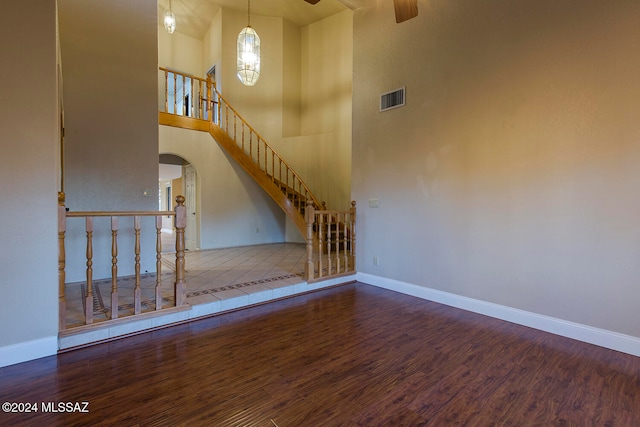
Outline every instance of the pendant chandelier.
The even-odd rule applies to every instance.
[[[254,86],[260,75],[260,38],[250,24],[250,0],[248,0],[248,25],[240,33],[237,40],[237,76],[244,85],[249,86]]]
[[[176,25],[176,21],[175,16],[172,11],[171,4],[171,0],[169,0],[169,9],[165,11],[164,16],[164,26],[166,30],[169,34],[173,34],[175,30]]]

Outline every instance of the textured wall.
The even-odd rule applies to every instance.
[[[200,222],[200,248],[205,249],[284,242],[285,216],[282,211],[248,174],[229,157],[208,133],[188,130],[161,125],[159,131],[160,139],[159,148],[161,153],[178,154],[193,165],[197,174],[198,209]]]
[[[158,62],[157,7],[155,2],[133,2],[126,0],[103,1],[99,0],[59,0],[59,22],[64,81],[65,125],[65,189],[67,205],[71,210],[158,210],[158,181],[157,70]],[[68,281],[82,280],[84,275],[83,257],[84,246],[81,227],[75,227],[75,220],[68,232]],[[95,278],[110,276],[110,229],[102,224],[96,228],[94,269]],[[123,261],[119,268],[119,275],[133,274],[133,261],[132,225],[122,222],[119,259]],[[155,229],[142,233],[142,270],[155,271]],[[152,190],[149,196],[143,196],[144,190]]]
[[[6,21],[0,27],[0,54],[5,65],[0,73],[0,145],[2,152],[0,159],[0,195],[2,199],[0,233],[3,237],[0,243],[0,353],[0,366],[21,361],[27,358],[15,360],[10,356],[22,354],[21,349],[5,354],[5,347],[14,345],[20,348],[25,343],[47,340],[43,354],[38,344],[23,354],[32,358],[54,353],[57,347],[57,192],[59,184],[58,169],[58,118],[56,84],[56,12],[54,2],[27,1],[3,4],[3,17]]]
[[[354,12],[354,96],[353,193],[359,204],[359,271],[640,337],[640,325],[637,321],[640,268],[640,173],[640,98],[639,3],[630,1],[586,1],[431,0],[419,2],[420,16],[402,24],[394,23],[392,3],[380,2]],[[378,95],[402,86],[407,86],[407,106],[379,114]],[[367,208],[369,198],[380,199],[380,208]]]

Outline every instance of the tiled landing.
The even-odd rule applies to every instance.
[[[305,244],[282,243],[276,244],[187,252],[185,256],[187,292],[187,306],[162,313],[150,312],[133,320],[125,317],[99,325],[73,327],[59,335],[59,349],[66,349],[137,332],[147,329],[184,321],[311,291],[355,280],[355,275],[310,284],[302,279],[306,254]],[[83,318],[80,285],[68,284],[67,289],[67,325],[79,325]],[[163,263],[165,272],[162,276],[163,297],[168,303],[171,298],[174,276],[170,270],[176,257],[173,253],[163,253]],[[142,280],[143,299],[152,303],[155,277],[151,276]],[[104,306],[109,306],[110,282],[95,285],[101,290]],[[133,311],[130,302],[121,295],[119,302],[121,316]],[[96,303],[94,314],[96,323],[103,322],[108,318]],[[118,285],[123,295],[133,286],[132,281],[125,280]]]

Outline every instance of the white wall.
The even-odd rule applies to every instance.
[[[87,210],[157,210],[158,203],[157,98],[157,5],[153,2],[132,2],[128,0],[117,0],[106,2],[99,0],[59,0],[59,15],[62,59],[64,72],[65,129],[65,182],[66,204],[72,211]],[[67,243],[68,281],[84,280],[84,242],[82,221],[72,220],[69,227]],[[94,278],[109,277],[111,273],[110,230],[106,221],[99,221],[94,236]],[[133,274],[133,240],[131,219],[121,222],[119,245],[119,275]],[[155,271],[155,230],[150,220],[142,232],[142,271]],[[144,196],[145,190],[150,190],[148,196]]]
[[[179,155],[193,165],[197,174],[197,204],[199,211],[200,245],[201,249],[207,249],[284,242],[285,221],[283,212],[236,162],[226,155],[209,133],[188,130],[167,126],[160,126],[160,152]]]
[[[204,69],[202,51],[204,42],[178,32],[170,34],[165,31],[163,23],[159,19],[158,34],[158,62],[159,66],[173,69],[186,73],[205,78],[203,70]]]
[[[223,9],[221,23],[221,38],[222,42],[221,57],[222,68],[218,74],[222,81],[221,88],[222,94],[235,109],[266,139],[269,144],[278,144],[282,138],[283,106],[283,22],[281,18],[266,17],[252,14],[251,19],[252,28],[256,31],[261,41],[261,71],[260,78],[254,86],[244,86],[237,77],[237,38],[239,33],[247,24],[247,17],[246,13],[229,9]]]
[[[223,9],[213,23],[209,34],[220,34],[222,42],[219,61],[211,54],[209,62],[216,61],[221,65],[218,74],[219,85],[224,96],[240,113],[301,176],[320,200],[326,201],[330,209],[348,208],[350,200],[351,160],[351,91],[352,69],[352,12],[348,10],[300,29],[281,19],[252,15],[252,26],[261,38],[262,70],[260,78],[254,87],[244,87],[236,77],[236,54],[235,41],[239,32],[246,24],[246,15],[232,10]],[[303,241],[302,237],[291,221],[286,220],[286,241]],[[213,42],[208,43],[213,46],[218,46]]]
[[[195,166],[198,179],[197,184],[197,200],[200,235],[200,248],[205,249],[281,242],[285,240],[285,215],[281,210],[251,178],[244,171],[228,158],[222,149],[208,133],[187,130],[165,126],[159,126],[159,152],[179,155]],[[221,12],[212,21],[211,27],[202,41],[176,33],[169,35],[161,28],[159,54],[161,65],[203,77],[212,64],[222,64],[221,59],[217,57],[223,44],[212,35],[221,34]],[[226,74],[218,69],[218,81]],[[232,41],[234,49],[237,33]],[[235,71],[235,58],[232,66]],[[179,56],[174,52],[180,52]]]
[[[358,272],[410,283],[640,338],[638,315],[640,264],[640,173],[640,134],[638,130],[640,103],[640,55],[637,44],[640,39],[640,2],[604,2],[592,0],[542,1],[489,0],[480,2],[456,1],[419,1],[420,16],[402,24],[394,23],[391,1],[354,11],[354,87],[353,194],[358,203]],[[379,114],[378,94],[403,86],[407,86],[406,107]],[[380,199],[380,208],[367,208],[368,199]],[[380,266],[373,265],[374,255],[379,257]]]
[[[298,171],[320,201],[326,201],[328,209],[346,209],[350,207],[351,195],[351,152],[352,130],[353,14],[350,9],[302,28],[301,57],[301,132],[299,136],[285,139],[279,147],[286,159],[291,159],[292,166]]]
[[[58,117],[56,85],[56,15],[55,2],[25,1],[3,4],[3,24],[0,28],[0,55],[5,65],[0,73],[0,144],[2,151],[0,158],[0,195],[2,199],[0,233],[3,237],[0,243],[0,293],[0,366],[6,365],[55,353],[57,349],[58,310],[57,303],[57,192],[59,183],[58,170]]]
[[[222,70],[222,10],[221,8],[212,20],[210,26],[203,39],[202,48],[202,56],[204,60],[204,67],[202,71],[202,77],[213,66],[215,65],[217,70]],[[216,83],[219,90],[221,90],[223,86],[224,77],[218,73],[216,77]]]
[[[326,202],[329,208],[340,209],[349,207],[351,198],[351,128],[352,32],[352,12],[348,10],[305,27],[301,28],[279,18],[252,15],[251,22],[261,39],[261,76],[254,87],[245,87],[236,77],[236,42],[238,33],[247,23],[245,13],[224,8],[212,19],[211,26],[201,42],[186,36],[174,37],[160,31],[160,55],[161,65],[201,75],[215,63],[217,68],[216,81],[223,95],[233,106],[302,177],[319,199]],[[303,241],[302,237],[291,221],[286,220],[284,240],[289,241]],[[198,65],[199,48],[203,59],[200,73],[193,71]],[[226,188],[223,192],[234,191]]]

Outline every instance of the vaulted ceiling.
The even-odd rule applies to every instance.
[[[312,5],[303,0],[251,0],[251,13],[254,14],[275,17],[282,17],[286,20],[300,26],[305,26],[340,12],[348,8],[352,9],[374,0],[321,0],[316,5]],[[227,8],[247,12],[247,0],[171,0],[171,8],[176,17],[176,31],[198,39],[203,38],[213,18],[220,8]],[[158,0],[159,17],[163,16],[165,10],[169,8],[169,0]]]

